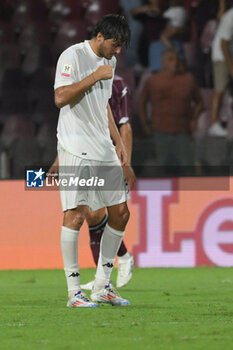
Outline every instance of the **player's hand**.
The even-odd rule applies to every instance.
[[[124,145],[122,141],[119,141],[116,145],[116,147],[115,145],[117,155],[120,161],[122,166],[126,165],[127,161],[127,153]]]
[[[127,165],[123,167],[123,173],[126,180],[128,184],[130,190],[132,190],[134,187],[136,181],[136,177],[134,171],[130,165]]]
[[[107,80],[112,78],[113,76],[113,67],[110,65],[102,65],[93,73],[94,77],[97,81],[102,80]]]
[[[57,161],[55,161],[50,168],[47,173],[48,181],[50,185],[52,182],[52,178],[57,179],[58,179],[58,165]]]

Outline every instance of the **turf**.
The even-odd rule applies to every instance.
[[[129,299],[132,305],[128,307],[113,307],[106,305],[98,308],[84,309],[72,309],[66,308],[66,300],[65,279],[61,270],[7,271],[0,271],[0,349],[8,350],[65,349],[91,349],[95,350],[114,349],[144,349],[212,349],[231,349],[233,336],[233,273],[231,268],[198,268],[196,269],[135,269],[132,281],[120,290],[121,295]],[[94,276],[94,269],[81,270],[82,282],[86,282]],[[113,272],[113,280],[116,276],[116,271]]]

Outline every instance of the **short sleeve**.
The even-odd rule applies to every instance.
[[[69,50],[65,50],[61,55],[58,60],[56,70],[54,89],[57,89],[58,87],[65,86],[73,84],[77,82],[77,80],[75,76],[76,64],[74,57],[73,52]]]

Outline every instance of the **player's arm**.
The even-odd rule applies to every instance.
[[[58,178],[58,171],[59,163],[58,156],[56,156],[56,158],[53,163],[49,169],[47,174],[49,181],[49,183],[51,183],[51,179],[54,178]]]
[[[76,83],[70,85],[58,87],[55,91],[55,103],[58,108],[61,108],[68,104],[72,103],[78,99],[96,83],[97,81],[111,79],[113,74],[113,70],[112,66],[108,65],[104,65],[102,66],[101,66],[94,72],[80,81]]]
[[[120,135],[125,146],[127,154],[127,161],[125,165],[131,166],[132,147],[133,143],[132,129],[130,123],[127,122],[127,123],[121,125],[119,131],[120,129]]]
[[[114,142],[116,147],[116,151],[119,159],[120,159],[122,166],[124,166],[127,162],[127,153],[124,145],[119,132],[115,123],[112,113],[110,105],[108,104],[107,106],[108,120],[110,135]]]
[[[49,170],[49,171],[53,169],[54,167],[58,167],[59,166],[59,162],[58,157],[57,155],[52,165]]]
[[[222,39],[221,44],[222,49],[225,59],[229,72],[231,76],[232,78],[233,76],[233,61],[231,57],[230,48],[230,41]]]
[[[127,161],[125,165],[123,168],[124,176],[128,184],[130,189],[133,189],[136,179],[134,172],[131,166],[132,148],[133,142],[133,138],[132,129],[130,123],[126,123],[121,125],[120,128],[120,133],[121,137],[126,149],[127,155]]]

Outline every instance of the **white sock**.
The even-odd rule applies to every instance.
[[[100,251],[97,269],[95,277],[94,289],[101,289],[109,283],[112,270],[114,265],[115,257],[118,251],[124,235],[124,231],[119,231],[112,228],[107,223],[104,230],[101,241],[100,247]]]
[[[131,257],[131,256],[132,255],[128,252],[126,253],[122,256],[118,256],[118,261],[121,261],[119,262],[123,261],[121,262],[126,261]]]
[[[67,282],[68,290],[69,297],[73,295],[80,290],[80,282],[78,260],[78,237],[79,231],[73,230],[62,225],[61,238],[61,245],[64,267],[64,269]]]

